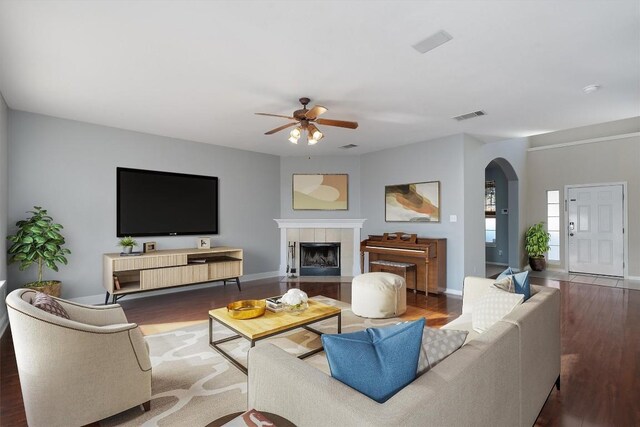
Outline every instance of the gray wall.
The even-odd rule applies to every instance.
[[[46,207],[54,219],[65,226],[64,232],[71,252],[70,264],[58,273],[47,272],[47,278],[63,280],[63,297],[72,298],[104,293],[101,285],[102,253],[116,251],[116,166],[217,176],[220,180],[220,234],[212,238],[212,245],[240,246],[245,252],[245,275],[277,271],[279,262],[279,235],[273,219],[280,214],[280,159],[275,156],[127,131],[17,111],[9,111],[9,224],[16,222],[34,205]],[[157,241],[159,249],[195,247],[195,236],[140,238],[139,241]],[[11,286],[33,280],[36,271],[20,272],[11,267],[9,274]]]
[[[486,165],[478,159],[482,158],[485,144],[473,137],[465,134],[463,147],[464,151],[463,160],[464,190],[463,194],[464,208],[463,224],[464,228],[464,275],[484,276],[486,268],[485,259],[485,245],[484,196],[484,172]]]
[[[7,279],[6,256],[6,244],[8,207],[8,112],[8,108],[1,93],[0,94],[0,243],[0,273],[0,302],[0,333],[1,335],[8,322],[5,300],[6,295],[7,283],[1,284]]]
[[[496,246],[486,246],[486,261],[489,262],[503,264],[508,264],[508,215],[502,214],[502,209],[508,209],[508,185],[506,176],[500,167],[492,161],[485,170],[485,181],[495,181],[496,189]]]
[[[464,220],[463,134],[361,155],[361,215],[368,220],[364,223],[363,238],[370,234],[400,231],[415,233],[422,237],[447,238],[447,288],[461,291],[464,274]],[[441,221],[437,223],[385,223],[385,212],[384,189],[386,185],[419,182],[440,181],[440,209]],[[454,223],[449,221],[449,215],[457,215],[459,221]]]
[[[280,212],[281,218],[296,219],[302,218],[313,219],[340,218],[360,218],[360,156],[346,156],[332,156],[318,157],[314,156],[294,157],[280,157]],[[305,211],[292,209],[292,175],[297,173],[310,174],[327,174],[331,173],[348,174],[348,211]]]
[[[546,221],[546,190],[560,190],[561,200],[564,196],[564,185],[597,184],[613,182],[627,182],[629,260],[628,275],[636,277],[640,276],[640,198],[640,136],[631,138],[531,151],[527,155],[528,181],[528,220],[530,224],[541,221]],[[640,118],[608,123],[532,137],[531,144],[535,147],[543,147],[548,145],[599,137],[640,131]],[[565,257],[566,239],[565,233],[561,233],[561,269],[567,269]],[[565,230],[564,216],[561,216],[561,230]]]

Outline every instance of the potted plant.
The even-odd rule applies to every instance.
[[[130,236],[125,236],[119,240],[118,245],[122,247],[123,251],[121,252],[128,254],[132,253],[132,250],[134,246],[138,246],[138,243]]]
[[[529,256],[529,263],[533,271],[542,271],[545,269],[546,265],[544,254],[549,250],[549,245],[550,235],[544,228],[544,223],[541,222],[530,227],[527,231],[525,237],[525,249]]]
[[[60,297],[61,282],[56,280],[43,281],[43,270],[44,266],[54,271],[58,271],[57,263],[68,264],[65,254],[71,254],[70,250],[63,247],[65,240],[59,231],[63,229],[61,224],[54,223],[52,217],[48,215],[47,210],[34,205],[34,211],[28,211],[32,217],[17,222],[18,231],[15,235],[11,235],[6,238],[12,243],[8,251],[10,263],[15,262],[20,262],[20,271],[24,271],[35,263],[38,267],[38,281],[26,284],[25,286],[53,296]]]

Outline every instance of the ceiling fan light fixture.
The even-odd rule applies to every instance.
[[[316,139],[314,139],[310,137],[309,139],[308,137],[308,145],[313,145],[317,144],[318,140]]]
[[[296,140],[300,138],[301,134],[301,127],[299,126],[295,128],[290,132],[290,137],[293,138],[297,139]]]
[[[296,144],[298,143],[298,138],[295,138],[292,136],[288,139],[291,143]]]
[[[312,139],[316,141],[316,143],[321,139],[322,139],[324,135],[323,134],[314,124],[310,124],[308,127],[308,133],[310,141]]]

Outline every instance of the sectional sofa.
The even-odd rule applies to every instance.
[[[494,283],[492,279],[467,277],[464,283],[462,316],[444,327],[452,329],[464,329],[470,332],[465,343],[461,348],[432,369],[419,377],[382,405],[273,345],[258,346],[250,350],[248,401],[249,407],[283,416],[299,426],[450,426],[532,426],[554,385],[559,388],[560,364],[560,293],[558,289],[532,286],[532,296],[483,333],[477,333],[471,327],[473,304]]]

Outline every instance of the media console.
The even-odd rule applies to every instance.
[[[243,275],[243,249],[224,247],[215,247],[208,249],[191,249],[161,250],[136,256],[121,256],[117,253],[103,254],[103,285],[106,290],[105,305],[111,295],[113,304],[124,295],[179,286],[218,281],[225,281],[234,280],[241,291],[239,278]]]

